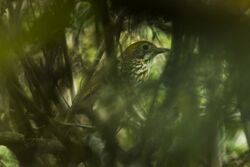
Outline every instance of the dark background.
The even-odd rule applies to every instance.
[[[250,93],[249,57],[250,49],[250,1],[244,0],[108,0],[0,0],[0,142],[1,146],[0,155],[1,166],[36,166],[122,167],[250,167],[248,146],[250,142],[250,115],[249,111]],[[134,91],[125,86],[127,82],[117,80],[117,65],[120,59],[120,55],[129,44],[140,40],[148,40],[159,46],[171,49],[170,53],[159,55],[154,61],[150,79]]]

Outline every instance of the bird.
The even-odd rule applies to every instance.
[[[135,87],[143,83],[148,80],[153,59],[156,55],[170,51],[170,49],[166,48],[158,47],[151,42],[147,41],[137,41],[128,46],[120,55],[119,60],[117,64],[118,75],[118,79],[119,83],[122,83],[119,89],[126,89],[126,90],[130,89],[130,86]],[[112,90],[110,90],[110,86],[107,81],[105,81],[104,77],[103,68],[105,68],[105,62],[104,65],[98,70],[96,72],[92,77],[87,86],[83,87],[79,92],[77,98],[73,101],[72,108],[80,108],[76,106],[82,105],[84,101],[88,104],[90,104],[89,99],[94,96],[103,97],[101,94],[109,92],[110,96],[112,96]],[[107,98],[106,94],[103,98]],[[131,90],[128,92],[131,92],[132,88]]]
[[[90,88],[84,89],[80,92],[80,96],[75,100],[72,106],[72,110],[71,115],[75,112],[80,113],[82,112],[91,117],[94,121],[93,122],[97,120],[101,122],[108,122],[107,126],[109,130],[109,136],[115,137],[119,130],[121,126],[120,125],[122,118],[126,119],[128,117],[124,115],[130,111],[135,111],[134,106],[138,106],[138,103],[140,103],[140,99],[133,100],[137,97],[133,95],[136,94],[135,87],[146,81],[149,77],[151,67],[153,58],[157,55],[163,53],[170,51],[168,48],[164,48],[158,47],[151,42],[147,41],[138,41],[131,44],[120,54],[119,61],[117,64],[118,78],[116,79],[120,80],[118,84],[118,89],[116,89],[110,85],[102,79],[103,75],[102,70],[97,71],[95,75],[93,75],[92,81],[89,81]],[[105,68],[105,62],[104,65],[101,69]],[[93,112],[95,118],[93,119]],[[89,108],[93,108],[90,111]],[[137,113],[134,114],[138,115]],[[104,148],[100,149],[103,150]]]
[[[139,84],[146,81],[149,77],[151,67],[153,58],[157,55],[166,52],[170,51],[169,50],[168,48],[161,48],[148,41],[138,41],[128,46],[125,50],[121,55],[121,59],[118,65],[118,70],[120,79],[132,84],[138,85]]]

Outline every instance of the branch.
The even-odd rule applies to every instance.
[[[24,149],[32,148],[36,148],[36,151],[42,153],[63,153],[65,150],[64,146],[57,140],[47,139],[41,139],[35,138],[26,140],[23,134],[12,132],[0,132],[0,145],[4,145],[12,149],[12,148],[17,149],[17,148]],[[20,147],[17,147],[18,146]]]

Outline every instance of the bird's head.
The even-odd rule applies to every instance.
[[[138,41],[140,42],[136,42],[127,47],[125,51],[123,52],[122,57],[124,59],[141,59],[145,61],[149,61],[153,59],[152,58],[161,53],[163,53],[169,51],[169,49],[165,48],[159,48],[152,43],[147,41]]]

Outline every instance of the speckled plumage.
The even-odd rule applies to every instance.
[[[120,77],[121,75],[122,79],[126,79],[127,81],[132,82],[140,83],[148,79],[149,76],[151,63],[149,62],[145,62],[141,59],[126,59],[128,60],[124,60],[121,64],[120,71]]]
[[[150,71],[151,67],[151,61],[155,55],[166,51],[166,49],[160,48],[158,48],[153,44],[147,41],[140,41],[130,45],[124,52],[121,56],[121,60],[119,65],[119,69],[120,77],[124,80],[125,80],[129,83],[134,83],[136,84],[141,83],[149,78]]]

